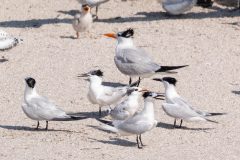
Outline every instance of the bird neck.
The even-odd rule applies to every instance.
[[[96,86],[103,84],[102,83],[102,78],[98,76],[94,76],[96,75],[90,77],[90,85],[93,86],[91,85]]]
[[[139,96],[138,94],[132,94],[128,97],[128,101],[131,102],[138,102]]]
[[[179,97],[179,96],[176,90],[174,85],[170,84],[167,84],[165,87],[165,95],[167,99],[170,99],[175,97]]]
[[[24,100],[27,101],[31,98],[35,96],[38,96],[38,93],[37,93],[35,88],[31,88],[27,86],[26,86],[24,94]]]
[[[144,103],[144,108],[142,112],[147,116],[152,119],[154,119],[154,102],[153,98],[149,97],[147,98],[145,98]]]
[[[135,46],[134,45],[133,42],[131,38],[127,38],[119,37],[118,40],[117,49],[131,48]]]

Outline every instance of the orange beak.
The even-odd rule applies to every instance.
[[[117,37],[115,33],[108,33],[104,34],[104,36],[116,39]]]

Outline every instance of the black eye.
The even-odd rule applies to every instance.
[[[136,91],[138,91],[138,89],[133,90]]]

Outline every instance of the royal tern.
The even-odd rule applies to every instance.
[[[116,54],[114,58],[115,63],[120,72],[126,75],[130,76],[129,84],[131,84],[132,79],[130,78],[135,77],[139,77],[139,82],[142,78],[146,78],[151,76],[157,73],[165,72],[170,72],[170,70],[173,70],[181,68],[188,66],[189,65],[175,66],[162,66],[154,62],[150,56],[142,49],[138,48],[134,46],[132,38],[134,34],[134,30],[132,29],[128,29],[122,32],[118,32],[117,34],[113,33],[110,33],[104,34],[105,36],[117,39],[118,42],[116,48]]]
[[[165,88],[165,95],[166,103],[162,103],[164,104],[162,106],[167,115],[172,117],[175,119],[174,122],[174,128],[176,124],[176,119],[180,119],[181,120],[179,128],[181,128],[183,119],[184,120],[187,121],[207,121],[217,123],[217,122],[210,120],[205,117],[210,116],[222,115],[226,113],[210,113],[198,110],[195,109],[182,98],[180,96],[177,92],[175,86],[177,82],[178,81],[174,78],[170,77],[165,77],[161,79],[155,78],[152,80],[164,82],[163,83]]]
[[[12,36],[5,32],[6,31],[0,30],[0,50],[2,50],[2,51],[10,49],[18,44],[23,40],[21,39],[19,39]]]
[[[105,123],[105,125],[101,126],[101,129],[107,130],[112,132],[117,133],[123,136],[137,135],[136,139],[138,147],[140,150],[143,146],[143,144],[141,139],[141,135],[146,132],[151,130],[157,125],[157,121],[155,120],[154,113],[154,99],[158,99],[158,97],[163,96],[153,92],[146,92],[143,94],[144,100],[144,107],[142,111],[137,113],[131,117],[125,120],[116,120],[111,122],[100,119],[96,119],[103,123]]]
[[[87,4],[91,7],[96,7],[96,19],[98,19],[98,14],[97,16],[98,12],[98,7],[102,4],[107,2],[110,0],[78,0],[79,3],[83,5],[86,4]]]
[[[101,117],[101,108],[104,106],[109,106],[118,102],[127,94],[127,88],[128,90],[129,86],[120,87],[116,87],[106,86],[102,84],[102,82],[103,72],[100,70],[93,70],[89,72],[80,75],[77,77],[88,77],[90,81],[89,90],[87,96],[89,100],[92,104],[98,104],[99,106],[99,114]],[[131,85],[136,85],[137,82],[134,82],[136,83]]]
[[[81,14],[76,14],[74,17],[74,19],[72,25],[74,29],[76,31],[76,35],[78,39],[79,37],[79,32],[83,32],[89,30],[91,28],[92,22],[93,21],[92,16],[90,12],[91,8],[87,5],[83,5],[82,8],[83,8]]]
[[[24,95],[24,103],[22,104],[22,108],[24,112],[30,119],[35,120],[37,121],[37,125],[36,129],[38,129],[39,125],[39,121],[46,121],[46,131],[48,128],[48,121],[68,121],[79,120],[87,118],[88,117],[79,116],[68,114],[62,110],[60,109],[45,97],[43,97],[37,93],[35,86],[36,82],[33,78],[30,77],[25,79],[26,85]]]

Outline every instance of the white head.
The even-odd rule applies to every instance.
[[[158,78],[154,78],[153,80],[162,82],[163,83],[165,88],[169,88],[167,87],[171,86],[175,87],[177,82],[177,80],[175,78],[171,77],[165,77],[161,79]]]

